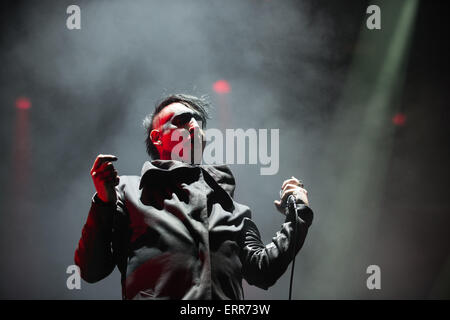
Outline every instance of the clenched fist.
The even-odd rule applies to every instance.
[[[102,201],[106,203],[115,203],[117,199],[117,195],[115,190],[115,186],[119,184],[119,178],[117,170],[116,171],[111,161],[116,161],[117,157],[113,155],[105,155],[99,154],[96,159],[91,170],[91,176],[99,198]]]
[[[275,200],[274,203],[278,211],[285,215],[285,205],[290,195],[294,195],[297,203],[303,203],[306,205],[310,205],[307,196],[307,191],[304,187],[303,183],[294,177],[285,180],[282,185],[280,195],[281,200]]]

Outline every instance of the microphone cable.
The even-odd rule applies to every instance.
[[[287,206],[290,213],[294,212],[293,213],[294,217],[294,230],[292,240],[293,244],[292,251],[292,258],[291,273],[290,277],[289,294],[289,300],[292,300],[292,294],[293,280],[295,265],[295,256],[296,258],[295,251],[296,246],[297,228],[297,207],[296,200],[295,196],[291,195],[288,198],[287,202]]]

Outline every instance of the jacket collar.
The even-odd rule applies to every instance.
[[[185,163],[180,161],[174,160],[155,160],[151,161],[146,161],[143,165],[141,172],[141,176],[139,189],[143,188],[144,181],[155,171],[164,172],[171,172],[182,168],[186,168],[190,169],[199,167],[208,173],[214,180],[228,195],[231,199],[234,195],[235,185],[235,180],[233,175],[228,165],[193,165]]]
[[[154,160],[152,161],[146,161],[143,165],[141,172],[141,177],[145,177],[143,176],[147,174],[147,172],[156,171],[172,171],[178,168],[190,168],[199,166],[197,165],[191,165],[180,161],[170,160]]]

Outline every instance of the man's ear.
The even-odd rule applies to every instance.
[[[153,143],[153,144],[157,145],[161,145],[162,143],[162,141],[160,139],[160,131],[155,129],[153,129],[150,133],[150,138]]]

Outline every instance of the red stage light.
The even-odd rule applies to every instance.
[[[406,116],[402,113],[397,113],[392,119],[393,124],[397,126],[403,126],[406,122]]]
[[[231,90],[231,88],[228,82],[224,80],[219,80],[214,83],[213,88],[216,93],[223,94],[229,93]]]
[[[29,99],[25,97],[21,97],[17,99],[16,100],[15,102],[16,108],[24,110],[31,108],[31,103]]]

